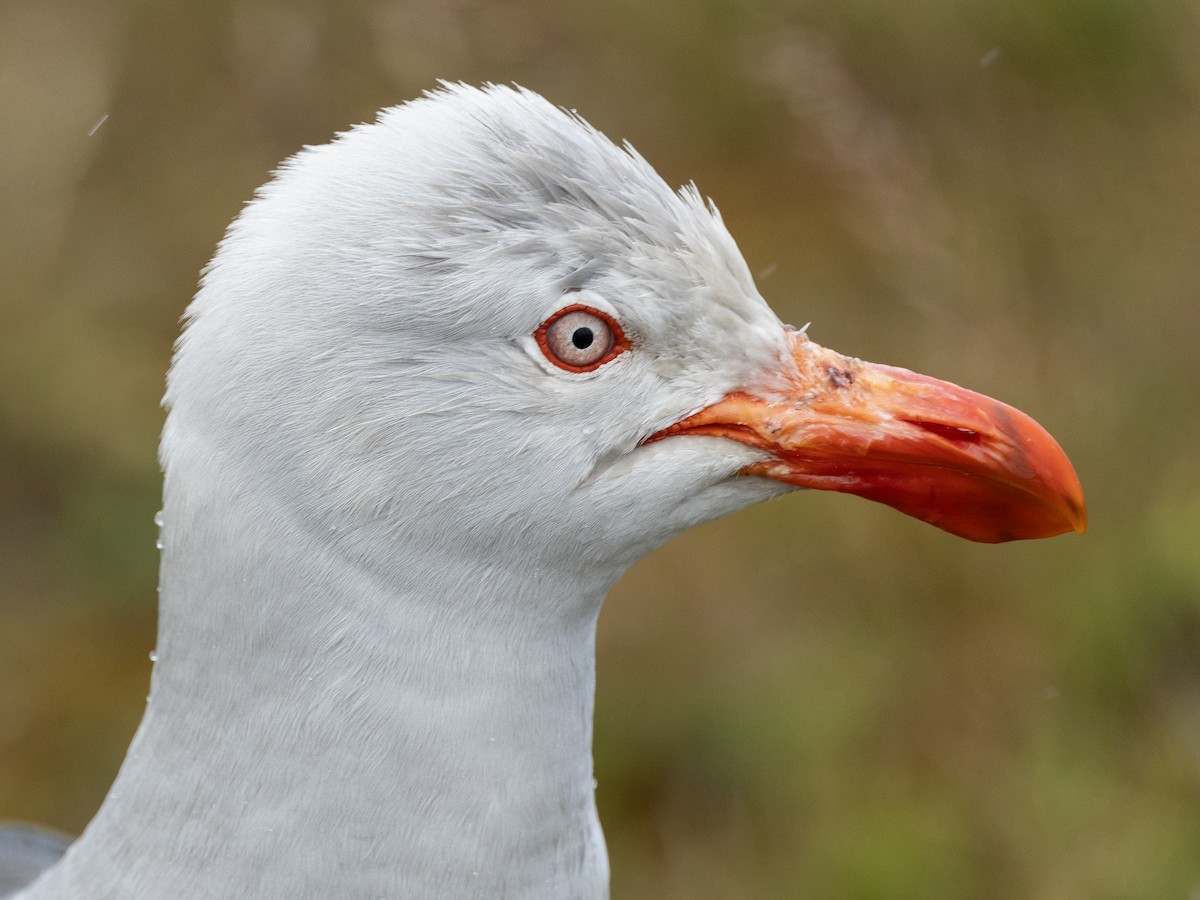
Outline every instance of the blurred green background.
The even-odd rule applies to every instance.
[[[611,849],[614,898],[1195,898],[1200,890],[1200,464],[1200,8],[1180,0],[665,0],[369,0],[290,2],[83,0],[0,0],[0,815],[80,831],[103,797],[142,711],[154,638],[157,407],[178,319],[224,226],[283,156],[432,86],[436,78],[519,82],[579,111],[613,138],[629,138],[672,184],[692,180],[716,199],[774,308],[824,344],[859,357],[908,366],[993,394],[1035,415],[1069,450],[1089,496],[1092,526],[1087,536],[1002,546],[973,546],[874,505],[838,495],[796,495],[689,533],[633,569],[611,596],[601,621],[596,749],[600,807]]]

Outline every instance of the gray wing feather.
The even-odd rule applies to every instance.
[[[8,896],[31,882],[44,870],[50,867],[64,854],[72,839],[62,834],[46,829],[30,826],[11,824],[0,824],[0,898]]]

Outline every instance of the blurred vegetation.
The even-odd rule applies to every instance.
[[[1200,362],[1200,10],[1181,0],[684,0],[559,3],[548,0],[383,0],[145,3],[128,0],[0,0],[0,737],[0,815],[80,830],[102,799],[142,710],[154,637],[157,404],[178,318],[223,227],[280,158],[445,79],[517,81],[581,112],[613,138],[629,138],[673,184],[693,179],[716,200],[779,313],[842,352],[923,370],[999,396],[1036,415],[1069,450],[1088,492],[1093,526],[1086,536],[1006,546],[972,546],[861,500],[814,494],[791,497],[692,532],[637,566],[615,591],[602,618],[597,733],[598,794],[612,854],[614,898],[1184,898],[1200,892]]]

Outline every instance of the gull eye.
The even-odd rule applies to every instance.
[[[610,315],[577,303],[558,311],[538,328],[534,335],[538,344],[549,361],[562,369],[572,372],[584,372],[591,371],[608,362],[628,348],[629,344],[619,324]]]

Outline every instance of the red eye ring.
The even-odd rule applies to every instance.
[[[631,344],[620,325],[611,315],[583,304],[573,304],[557,311],[537,328],[533,335],[546,358],[557,367],[569,372],[578,373],[591,372],[606,364],[629,348]],[[582,333],[587,343],[571,340]],[[568,331],[574,331],[569,338]]]

